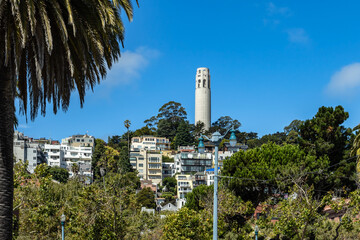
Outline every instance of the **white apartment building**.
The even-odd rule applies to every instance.
[[[140,136],[142,137],[133,137],[131,140],[131,148],[130,146],[131,151],[138,151],[142,149],[145,150],[169,150],[170,148],[170,140],[164,137],[144,136]]]
[[[50,167],[54,167],[57,166],[62,168],[66,168],[66,164],[64,160],[64,151],[62,151],[61,146],[60,144],[45,144],[44,147],[44,152],[47,159],[47,162]]]
[[[214,170],[216,168],[210,168],[212,169],[208,169],[205,171],[206,185],[209,186],[214,184],[214,175],[215,177]],[[218,169],[218,174],[220,174],[221,170],[219,166]]]
[[[138,171],[138,175],[140,179],[147,180],[151,180],[153,183],[160,184],[162,183],[162,154],[158,151],[150,151],[142,149],[138,151],[131,151],[130,154],[130,163],[133,167],[135,169]]]
[[[177,181],[177,195],[178,199],[185,199],[186,194],[190,192],[192,192],[193,188],[193,176],[192,176],[188,174],[178,174],[180,175],[176,175],[175,177]]]

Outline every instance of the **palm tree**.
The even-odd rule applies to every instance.
[[[124,123],[124,125],[127,129],[127,136],[128,140],[127,138],[128,144],[128,157],[130,160],[130,149],[129,134],[129,129],[131,125],[131,121],[129,120],[125,120]]]
[[[47,102],[52,102],[54,113],[60,108],[67,111],[72,91],[77,90],[82,107],[84,101],[85,91],[101,81],[114,61],[120,56],[120,49],[119,42],[123,43],[124,35],[124,28],[120,16],[120,11],[124,10],[129,20],[133,18],[131,0],[0,0],[0,239],[12,239],[13,164],[12,151],[13,147],[14,105],[15,92],[19,91],[20,112],[26,115],[28,111],[32,121],[39,111],[45,116]]]
[[[360,131],[357,130],[360,130],[360,124],[353,128],[353,131],[358,131],[355,137],[351,151],[350,155],[353,156],[358,156],[356,167],[357,177],[357,183],[359,188],[360,184],[360,163],[359,159],[360,155]]]

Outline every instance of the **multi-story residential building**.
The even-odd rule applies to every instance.
[[[63,150],[64,154],[64,159],[65,163],[70,175],[71,178],[74,174],[72,170],[72,165],[76,163],[77,164],[79,168],[79,172],[78,173],[82,176],[86,176],[90,178],[92,178],[91,164],[93,148],[91,146],[87,147],[76,147],[64,145],[61,145],[61,149]]]
[[[214,172],[214,168],[210,168],[212,169],[207,169],[205,172],[206,181],[206,185],[208,185],[209,186],[214,184],[214,176],[215,176]],[[218,174],[219,174],[221,170],[220,171],[220,167],[218,167]]]
[[[170,140],[164,137],[144,136],[140,136],[142,137],[133,137],[131,141],[131,151],[138,151],[142,149],[145,150],[169,150],[170,148]]]
[[[66,168],[66,164],[64,160],[64,151],[62,151],[61,146],[60,144],[53,145],[51,144],[45,144],[44,149],[45,154],[47,159],[48,165],[51,167],[57,166],[59,167]]]
[[[213,158],[211,153],[198,153],[194,152],[194,153],[183,152],[176,155],[175,156],[175,164],[176,172],[183,174],[187,174],[199,172],[203,172],[207,169],[212,167],[213,165]]]
[[[173,177],[171,176],[175,175],[176,171],[175,167],[175,163],[171,162],[162,162],[162,177],[163,179],[167,177]]]
[[[28,162],[28,172],[33,173],[37,165],[42,163],[46,163],[46,158],[42,151],[41,147],[38,144],[31,141],[33,139],[26,137],[23,133],[16,131],[14,133],[14,138],[13,151],[14,157],[17,161]]]
[[[147,180],[151,180],[153,183],[160,184],[162,183],[162,154],[158,151],[153,151],[141,149],[142,150],[135,151],[131,151],[130,154],[130,163],[133,167],[135,169],[138,171],[138,176],[142,179]]]
[[[193,188],[193,178],[191,175],[187,174],[178,174],[180,175],[176,175],[175,177],[177,181],[177,195],[178,199],[185,199],[185,196],[188,194],[186,193],[192,192]]]
[[[61,144],[64,145],[75,147],[90,147],[94,148],[95,144],[95,139],[94,137],[87,134],[83,135],[81,135],[77,134],[79,135],[74,135],[70,137],[63,139],[62,138]]]
[[[74,135],[70,137],[62,139],[61,143],[61,148],[64,152],[64,160],[67,168],[71,178],[75,174],[72,170],[72,166],[76,163],[79,168],[78,174],[83,177],[87,177],[88,182],[92,177],[92,169],[91,165],[92,155],[94,149],[95,143],[95,138],[87,134],[83,135]]]
[[[200,185],[206,185],[206,176],[204,172],[198,172],[193,175],[193,187],[195,188]]]

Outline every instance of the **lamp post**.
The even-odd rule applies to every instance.
[[[255,240],[258,240],[258,236],[259,228],[256,224],[255,229]]]
[[[102,166],[100,169],[100,174],[103,179],[104,190],[106,191],[105,182],[104,178],[105,174],[106,173],[104,168]]]
[[[205,151],[205,147],[203,142],[204,140],[201,136],[199,139],[198,152],[200,153],[204,153]]]
[[[213,133],[211,138],[210,140],[207,136],[203,136],[206,138],[210,141],[215,145],[215,152],[214,177],[214,194],[213,215],[213,240],[217,240],[218,238],[217,223],[218,225],[218,149],[221,142],[224,137],[226,136],[230,129],[228,129],[224,135],[222,135],[218,132]],[[236,142],[235,131],[232,127],[232,136],[230,139],[230,144],[233,148],[236,144]],[[200,147],[200,142],[199,144]]]
[[[66,239],[65,238],[64,227],[66,218],[64,214],[62,214],[60,220],[61,220],[62,232],[62,240]]]

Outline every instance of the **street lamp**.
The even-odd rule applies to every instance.
[[[100,174],[103,179],[104,190],[106,191],[105,182],[104,178],[105,174],[106,173],[104,168],[102,166],[100,169]]]
[[[65,238],[64,228],[66,217],[64,214],[62,214],[60,220],[61,220],[62,232],[62,240],[66,239]]]
[[[231,135],[229,139],[230,141],[230,145],[231,147],[235,147],[237,142],[234,128],[233,128],[230,130],[231,134]]]
[[[218,132],[213,133],[211,138],[210,140],[207,136],[203,136],[207,139],[212,142],[215,146],[215,155],[214,176],[214,190],[213,219],[213,240],[217,240],[218,238],[217,228],[218,220],[218,216],[217,218],[218,212],[218,162],[218,149],[221,142],[224,137],[226,136],[230,129],[228,129],[224,135],[222,135]],[[236,137],[234,133],[235,132],[232,132],[233,138],[229,140],[231,140],[230,144],[234,144],[234,147],[236,144]]]
[[[255,240],[258,240],[258,236],[259,228],[256,224],[255,229]]]
[[[203,140],[204,142],[204,138],[200,137],[199,139],[198,152],[200,153],[204,153],[205,149],[205,146]]]

